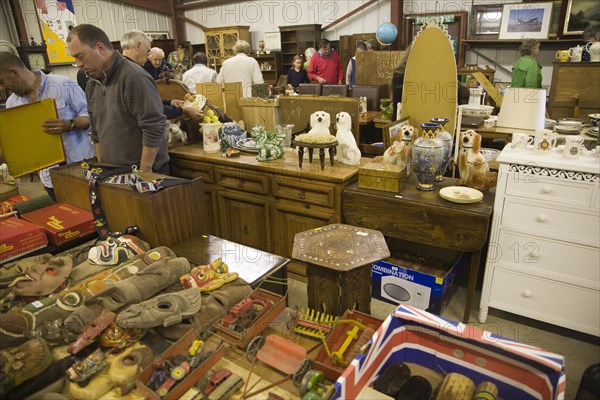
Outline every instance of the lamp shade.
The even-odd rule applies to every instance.
[[[498,126],[502,127],[534,130],[539,129],[543,129],[545,124],[546,94],[546,89],[516,88],[505,88],[501,108],[498,117]]]

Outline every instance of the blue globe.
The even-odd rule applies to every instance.
[[[397,38],[398,32],[397,27],[391,23],[387,22],[381,24],[377,29],[376,33],[376,37],[379,43],[383,45],[389,45]]]

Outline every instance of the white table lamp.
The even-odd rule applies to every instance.
[[[546,96],[546,89],[516,88],[505,88],[502,103],[498,117],[498,126],[502,127],[534,130],[539,129],[543,129],[545,124]]]

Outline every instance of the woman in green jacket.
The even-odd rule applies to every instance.
[[[540,49],[540,41],[533,39],[525,39],[519,48],[521,56],[515,63],[512,70],[512,80],[511,87],[518,88],[541,88],[542,75],[541,72],[541,67],[536,59]]]

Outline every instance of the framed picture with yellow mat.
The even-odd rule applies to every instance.
[[[47,134],[42,127],[44,121],[58,118],[54,99],[46,99],[32,103],[6,109],[0,111],[0,145],[10,174],[15,177],[19,177],[65,161],[65,157],[61,134]]]

